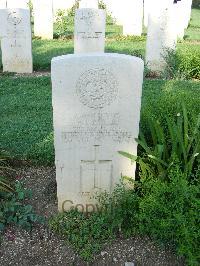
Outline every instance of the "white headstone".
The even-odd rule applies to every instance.
[[[186,5],[186,13],[185,28],[189,27],[188,26],[190,21],[192,8],[192,0],[187,0]]]
[[[116,24],[121,25],[123,24],[124,13],[123,9],[124,11],[124,2],[122,1],[111,0],[107,0],[105,1],[107,8],[108,12],[111,13],[112,17],[115,19]]]
[[[30,7],[28,5],[29,1],[30,0],[7,0],[7,8],[21,8],[25,9]]]
[[[34,35],[43,39],[53,39],[53,4],[52,0],[35,0],[33,1],[34,15]]]
[[[74,53],[81,53],[100,52],[104,52],[105,44],[105,36],[106,18],[106,14],[104,10],[100,9],[89,9],[83,8],[85,9],[77,9],[75,15],[75,22],[74,43]]]
[[[52,63],[53,108],[54,124],[54,137],[57,187],[58,205],[60,211],[70,209],[70,207],[78,205],[82,211],[87,211],[88,204],[94,211],[96,201],[93,197],[96,192],[102,192],[106,190],[111,192],[115,184],[120,182],[121,175],[125,175],[134,177],[135,165],[117,153],[121,150],[137,154],[137,144],[135,140],[138,136],[139,130],[140,110],[144,64],[142,60],[138,58],[126,55],[95,53],[97,54],[69,55],[53,58]]]
[[[174,11],[174,19],[176,23],[177,36],[179,39],[183,39],[185,31],[186,23],[186,12],[185,7],[182,1],[183,0],[179,1],[173,5]],[[180,18],[181,16],[181,20]]]
[[[143,27],[143,2],[140,0],[125,0],[127,1],[123,1],[125,6],[124,9],[123,28],[123,35],[132,35],[141,36]]]
[[[173,5],[174,0],[144,0],[144,26],[146,27],[148,26],[149,16],[151,13],[151,12],[155,13],[156,9],[159,12],[158,10],[169,7]]]
[[[1,43],[2,55],[3,71],[6,72],[27,73],[31,73],[33,71],[32,62],[32,41],[31,30],[30,17],[30,13],[29,9],[3,9],[2,12],[2,18],[3,26],[4,30],[3,31]]]
[[[148,19],[150,8],[151,1],[149,0],[144,0],[144,26],[147,27],[148,25]]]
[[[98,9],[98,4],[99,6],[98,0],[81,0],[79,3],[79,8],[94,8]]]
[[[164,58],[166,54],[166,50],[169,49],[174,49],[176,48],[177,36],[177,32],[176,28],[174,24],[174,18],[173,9],[171,8],[166,8],[164,9],[163,9],[158,12],[156,10],[149,15],[148,30],[147,34],[146,55],[146,60],[147,66],[151,71],[155,72],[159,72],[163,71],[165,66],[165,62]]]
[[[7,7],[7,0],[0,0],[0,9],[3,9]]]

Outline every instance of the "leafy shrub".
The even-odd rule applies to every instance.
[[[167,124],[167,129],[163,129],[159,122],[150,119],[149,122],[150,134],[147,140],[142,132],[140,132],[140,138],[136,140],[143,152],[141,156],[135,156],[125,152],[121,150],[119,153],[124,156],[139,164],[142,176],[152,175],[153,176],[157,176],[162,179],[166,179],[170,170],[174,163],[174,156],[179,160],[182,170],[187,178],[191,178],[195,172],[198,162],[200,162],[199,158],[200,154],[200,113],[194,126],[188,118],[188,114],[184,105],[183,104],[183,109],[182,114],[178,113],[176,121],[172,119],[166,118]]]
[[[32,226],[34,222],[44,222],[43,218],[35,214],[31,205],[26,205],[25,203],[25,199],[31,196],[31,192],[30,191],[23,188],[22,184],[18,180],[15,184],[13,192],[6,192],[1,191],[0,194],[0,231],[4,229],[6,226],[14,224],[15,225],[20,226],[26,229],[31,229]]]
[[[109,223],[115,232],[122,232],[128,236],[132,234],[138,233],[139,225],[139,211],[140,193],[139,188],[140,186],[138,182],[134,182],[135,189],[127,189],[127,186],[122,182],[121,184],[116,186],[114,190],[111,194],[106,193],[106,192],[99,195],[99,203],[101,207],[100,209],[101,211],[100,215],[103,215]]]
[[[189,48],[191,49],[181,49],[175,50],[167,49],[165,53],[165,55],[163,55],[164,59],[165,59],[166,65],[165,69],[162,74],[164,78],[177,79],[192,79],[192,78],[196,79],[200,79],[200,58],[199,49],[194,49]]]
[[[49,222],[51,230],[52,228],[56,232],[65,237],[79,253],[84,260],[89,261],[92,259],[93,253],[99,252],[103,244],[107,241],[111,240],[114,236],[112,227],[110,225],[107,220],[103,215],[99,215],[98,213],[94,213],[88,216],[86,214],[78,212],[77,210],[73,210],[66,213],[60,214],[53,218]]]
[[[57,11],[56,18],[56,27],[57,35],[60,36],[66,35],[67,30],[68,32],[68,27],[74,24],[74,21],[75,11],[78,7],[78,1],[75,1],[75,3],[72,8],[67,10],[63,10],[61,9]]]
[[[180,59],[180,61],[179,68],[181,73],[184,73],[186,79],[192,79],[190,78],[200,79],[200,57],[199,48],[186,48],[188,49],[178,50],[177,52]]]
[[[200,189],[200,184],[198,179],[197,184],[190,184],[177,161],[172,167],[168,174],[168,182],[157,179],[149,179],[144,182],[142,188],[144,196],[141,197],[139,214],[140,220],[139,226],[141,234],[147,234],[164,244],[169,244],[176,250],[179,255],[185,256],[189,265],[199,265],[200,259],[199,240],[200,242],[200,227],[199,229],[200,219],[199,215],[200,211],[200,201],[199,197]],[[199,178],[199,173],[197,177]]]
[[[7,161],[9,157],[8,158],[8,154],[5,151],[1,150],[0,151],[0,193],[3,192],[9,192],[14,191],[14,187],[13,189],[11,182],[8,177],[6,177],[4,176],[7,171],[10,170],[8,171],[12,170],[12,169],[8,167]]]
[[[192,6],[198,8],[200,8],[200,0],[193,0]]]

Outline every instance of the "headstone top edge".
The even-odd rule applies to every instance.
[[[134,56],[122,54],[114,53],[105,53],[99,52],[97,53],[88,53],[72,54],[64,55],[52,58],[51,63],[55,63],[59,61],[59,62],[63,61],[67,59],[75,59],[92,58],[90,57],[97,58],[111,58],[116,59],[114,58],[123,59],[128,59],[133,61],[134,60],[139,63],[139,62],[143,64],[144,64],[144,60],[141,59],[141,58]]]
[[[81,7],[83,8],[77,8],[76,11],[82,11],[80,10],[88,11],[86,10],[91,11],[89,10],[94,11],[104,11],[105,13],[105,9],[99,8],[100,9],[95,8],[91,8],[85,7],[87,8]]]
[[[5,8],[0,10],[5,10],[9,12],[10,11],[14,11],[16,10],[23,11],[21,10],[26,11],[30,12],[30,9],[28,8],[18,8],[12,7],[14,8]]]

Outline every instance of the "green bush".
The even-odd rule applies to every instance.
[[[76,210],[71,211],[66,213],[60,214],[53,218],[49,222],[50,228],[59,234],[65,237],[69,243],[71,243],[73,247],[77,250],[82,258],[86,261],[90,261],[92,258],[94,253],[99,252],[101,249],[102,245],[111,240],[114,236],[113,229],[108,222],[107,217],[102,216],[97,213],[94,213],[88,216],[87,214],[81,213]]]
[[[169,173],[169,182],[164,182],[159,179],[150,179],[144,183],[142,188],[144,196],[141,198],[139,210],[140,224],[140,233],[149,235],[163,244],[169,244],[176,250],[179,255],[185,256],[189,265],[199,265],[200,259],[200,251],[199,247],[200,235],[200,227],[199,229],[200,219],[199,215],[200,211],[200,201],[199,197],[200,189],[200,183],[196,179],[196,184],[190,184],[185,175],[180,169],[179,163],[173,165]],[[199,179],[199,172],[197,177]]]
[[[164,78],[177,79],[200,79],[200,57],[199,48],[195,48],[189,47],[188,48],[184,48],[176,50],[169,50],[171,49],[166,50],[166,52],[164,56],[163,54],[166,64],[166,65],[165,69],[162,74]]]
[[[11,225],[21,226],[22,227],[29,230],[32,228],[33,223],[38,222],[44,222],[43,218],[35,214],[33,210],[33,206],[25,204],[25,200],[31,196],[31,191],[24,189],[22,183],[18,181],[17,180],[14,186],[14,191],[10,192],[0,191],[0,232],[4,230],[6,226]]]
[[[8,177],[8,172],[13,171],[9,166],[7,162],[8,158],[9,160],[10,158],[7,153],[3,150],[0,150],[0,193],[5,192],[10,192],[14,191],[14,189],[11,183],[12,183],[10,179]]]
[[[196,8],[200,8],[200,0],[193,0],[192,6]]]
[[[119,151],[120,154],[128,158],[132,161],[138,163],[141,171],[141,175],[145,176],[150,174],[164,180],[168,177],[168,173],[173,165],[174,161],[174,157],[178,158],[182,170],[188,179],[191,179],[196,170],[197,165],[200,164],[200,118],[200,113],[196,121],[198,122],[193,123],[191,115],[189,119],[185,106],[183,105],[182,113],[177,114],[176,120],[166,117],[167,128],[165,129],[160,125],[159,121],[149,120],[150,135],[146,139],[145,135],[140,132],[140,137],[136,140],[139,146],[139,148],[142,152],[141,155],[136,156],[131,154],[124,151]]]
[[[168,174],[167,182],[150,175],[142,178],[141,182],[134,182],[134,189],[127,189],[126,185],[120,185],[115,188],[112,194],[103,193],[99,197],[99,212],[88,214],[81,213],[76,210],[60,214],[50,220],[50,228],[59,234],[65,237],[68,242],[69,242],[85,261],[91,261],[95,253],[99,252],[105,243],[108,243],[122,234],[127,237],[137,235],[147,235],[159,243],[162,247],[166,245],[177,252],[177,255],[183,256],[187,261],[188,265],[198,265],[200,252],[198,244],[200,239],[200,231],[199,227],[200,219],[199,215],[200,211],[200,201],[199,197],[200,189],[199,176],[200,172],[196,172],[196,177],[195,182],[189,182],[180,167],[178,160],[174,157],[174,163]]]

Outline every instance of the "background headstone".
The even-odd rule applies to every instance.
[[[30,7],[28,5],[29,1],[30,0],[7,0],[7,8],[21,8],[25,9]]]
[[[7,7],[7,1],[5,0],[0,0],[0,9],[3,9]]]
[[[144,26],[146,27],[148,26],[149,16],[151,13],[151,12],[155,13],[156,10],[158,10],[169,7],[172,5],[173,5],[173,0],[144,0]]]
[[[181,0],[174,4],[173,5],[175,17],[176,24],[177,36],[178,38],[182,40],[184,36],[186,24],[186,12],[185,7],[183,1],[184,0]]]
[[[53,4],[52,0],[35,0],[33,1],[34,17],[34,35],[43,39],[53,39]]]
[[[75,0],[53,0],[53,6],[54,12],[57,10],[61,9],[62,10],[66,10],[72,8],[75,3]]]
[[[2,55],[3,71],[6,72],[27,73],[31,73],[33,69],[32,68],[32,41],[30,19],[30,13],[29,9],[4,9],[3,12],[3,20],[2,18],[4,30],[3,37],[1,43]]]
[[[172,7],[162,9],[153,11],[149,14],[148,30],[147,34],[146,55],[146,60],[147,66],[151,71],[155,72],[159,72],[163,71],[165,66],[165,62],[164,58],[166,54],[166,50],[176,49],[177,35],[177,30],[174,24],[174,11]]]
[[[123,23],[123,35],[132,35],[141,36],[143,27],[143,2],[140,0],[125,0],[123,1],[124,7],[124,11],[123,9],[124,14]]]
[[[98,8],[99,3],[98,0],[80,0],[79,4],[79,8],[94,8],[98,9]]]
[[[99,9],[88,9],[85,8],[81,9],[77,9],[75,14],[74,47],[74,53],[103,52],[104,52],[105,44],[105,35],[106,19],[106,15],[105,10]]]
[[[106,5],[108,13],[110,13],[115,20],[116,24],[118,25],[122,25],[123,23],[124,14],[123,9],[124,9],[124,5],[123,1],[109,0],[104,0],[104,2]]]
[[[139,130],[140,111],[144,62],[139,58],[125,55],[100,53],[98,54],[70,55],[58,57],[52,60],[51,72],[53,92],[54,140],[55,152],[58,205],[60,211],[69,209],[73,205],[79,204],[80,209],[85,211],[88,204],[95,204],[96,200],[92,196],[97,192],[102,192],[106,190],[111,192],[115,184],[120,182],[121,175],[134,176],[135,165],[125,158],[117,153],[120,150],[137,154],[137,144],[135,140],[138,136]]]

